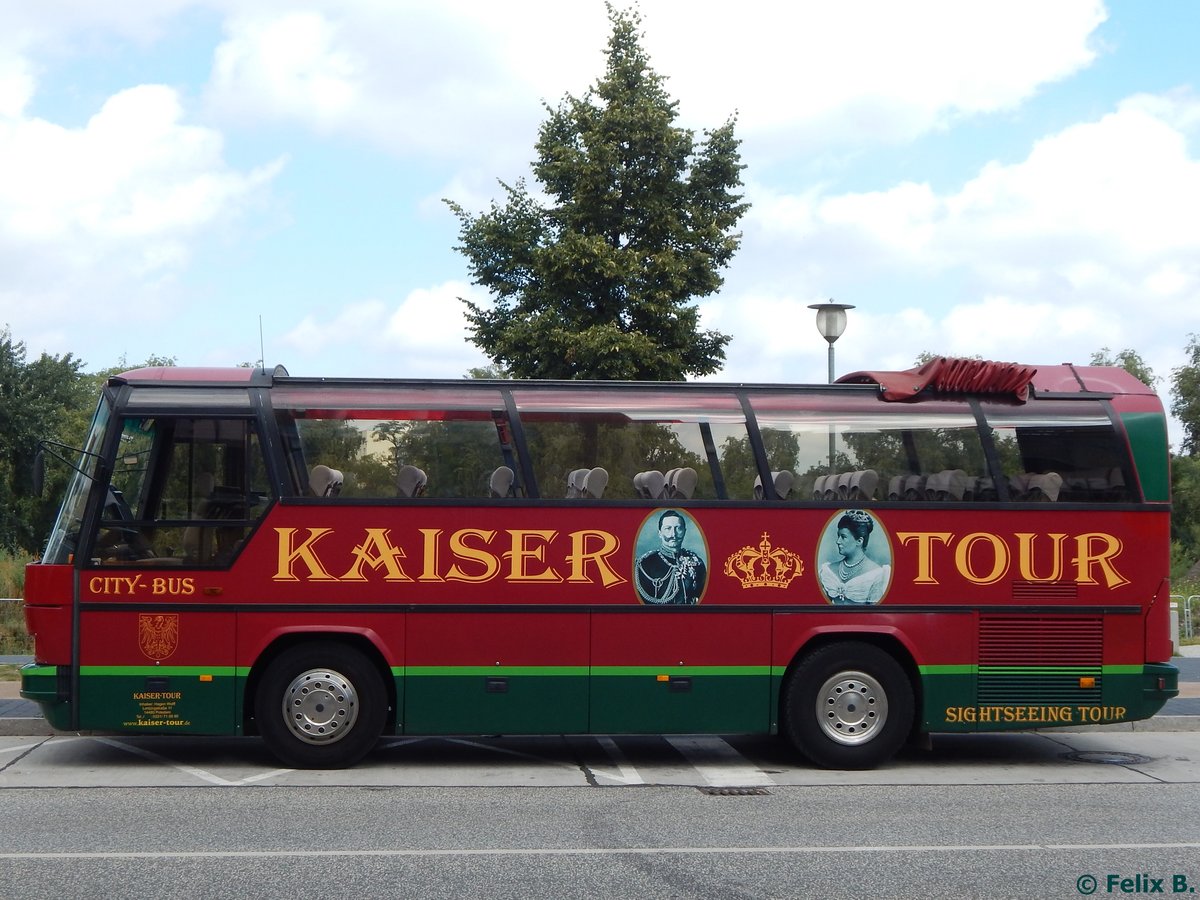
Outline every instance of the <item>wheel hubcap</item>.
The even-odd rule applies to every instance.
[[[817,695],[815,712],[822,731],[831,739],[843,745],[855,745],[865,743],[876,737],[886,721],[888,709],[887,698],[881,684],[874,678],[864,672],[850,671],[836,674],[823,684]]]
[[[359,706],[357,693],[352,683],[339,673],[328,669],[314,669],[301,673],[290,684],[284,693],[282,712],[290,730],[298,739],[311,744],[327,744],[339,740],[350,731],[357,718]]]

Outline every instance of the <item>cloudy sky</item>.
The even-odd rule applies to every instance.
[[[602,74],[608,24],[602,0],[307,0],[44,0],[0,6],[0,321],[34,353],[75,353],[92,370],[160,355],[191,365],[251,362],[264,358],[303,375],[456,376],[486,361],[466,339],[460,297],[484,299],[455,250],[458,226],[443,197],[480,212],[528,167],[546,103],[581,94]],[[837,347],[837,371],[908,366],[923,351],[1035,363],[1084,362],[1101,347],[1135,349],[1166,382],[1200,323],[1200,67],[1195,60],[1200,4],[1187,0],[971,0],[848,0],[840,2],[641,0],[645,47],[679,105],[680,124],[701,131],[736,113],[745,169],[744,239],[719,295],[701,300],[704,324],[733,335],[723,380],[822,381],[827,351],[806,305],[830,298],[857,306]]]

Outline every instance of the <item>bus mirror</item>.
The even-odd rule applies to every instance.
[[[38,497],[42,495],[44,485],[45,463],[45,454],[44,449],[39,448],[35,454],[33,462],[32,481],[33,496]]]

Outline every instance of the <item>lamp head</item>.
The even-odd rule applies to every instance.
[[[832,299],[824,303],[808,305],[808,308],[816,310],[816,324],[819,332],[826,340],[831,345],[841,336],[845,329],[847,321],[846,311],[855,307],[849,304],[835,303]]]

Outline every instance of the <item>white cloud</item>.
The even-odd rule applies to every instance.
[[[414,289],[396,304],[374,299],[339,304],[334,313],[326,317],[311,313],[281,339],[284,345],[297,353],[299,358],[289,358],[289,369],[295,372],[316,360],[326,359],[338,348],[352,347],[354,370],[342,373],[355,376],[376,375],[396,377],[460,377],[470,368],[486,364],[488,359],[465,341],[467,323],[460,297],[481,300],[479,290],[461,282],[452,281],[426,288]],[[337,374],[324,367],[319,374]]]
[[[278,173],[281,162],[244,174],[230,170],[221,159],[222,141],[218,132],[181,123],[182,111],[176,91],[163,86],[143,85],[113,95],[83,128],[69,129],[38,118],[0,121],[0,169],[23,177],[0,180],[0,240],[49,247],[49,251],[74,262],[85,261],[118,245],[152,254],[196,228],[206,225]]]
[[[727,2],[696,0],[683,11],[675,0],[642,0],[644,44],[687,123],[713,127],[736,111],[750,152],[795,154],[797,147],[910,139],[960,116],[1011,109],[1046,84],[1069,76],[1093,61],[1092,34],[1106,17],[1101,0],[1017,1],[989,4],[931,0],[902,4],[805,2],[781,5],[775,0],[745,0],[732,15]],[[581,94],[602,75],[609,28],[601,4],[564,4],[555,0],[513,0],[499,5],[460,0],[440,3],[313,0],[302,13],[275,5],[235,6],[225,22],[226,38],[216,53],[209,98],[215,110],[272,121],[291,120],[321,131],[335,129],[382,144],[392,150],[478,159],[482,156],[524,159],[545,102],[555,103],[566,93]]]
[[[234,110],[281,119],[299,119],[311,123],[320,130],[330,130],[353,120],[364,90],[363,77],[364,64],[353,51],[345,48],[339,28],[322,14],[314,12],[286,12],[275,17],[253,14],[235,16],[228,26],[231,36],[215,50],[213,81],[226,106]]]
[[[938,196],[928,184],[902,183],[882,191],[835,194],[774,195],[755,205],[750,215],[756,228],[778,240],[790,235],[802,247],[805,241],[833,240],[895,268],[946,268],[970,266],[994,279],[1043,284],[1048,275],[1062,276],[1066,283],[1089,287],[1111,276],[1138,281],[1152,277],[1159,292],[1188,285],[1186,261],[1200,252],[1200,220],[1192,212],[1200,206],[1200,161],[1189,154],[1189,137],[1172,123],[1197,121],[1200,103],[1189,97],[1167,103],[1164,98],[1135,97],[1096,121],[1076,124],[1037,142],[1024,160],[1013,164],[990,163],[957,190]]]
[[[0,53],[0,120],[7,118],[15,118],[22,114],[33,94],[35,83],[28,61],[19,55]]]

